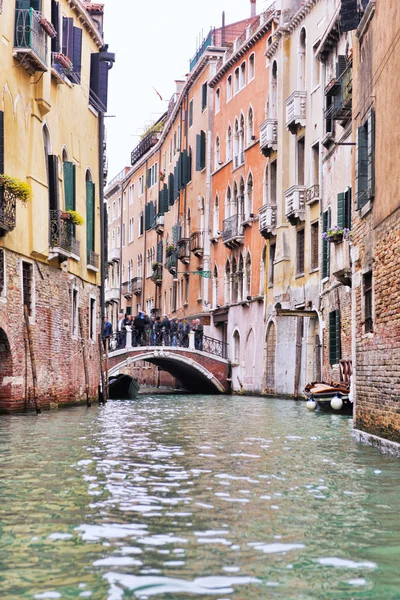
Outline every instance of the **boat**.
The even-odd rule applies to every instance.
[[[351,386],[352,364],[351,360],[346,359],[342,359],[339,364],[340,368],[340,382],[335,381],[327,382],[323,381],[317,382],[312,382],[306,385],[304,389],[304,395],[307,400],[306,406],[310,410],[314,410],[318,407],[321,411],[327,411],[340,412],[346,414],[353,414],[353,404],[350,390]]]
[[[109,378],[109,398],[112,399],[130,400],[136,398],[139,390],[139,386],[136,379],[128,375],[124,374],[119,374]]]

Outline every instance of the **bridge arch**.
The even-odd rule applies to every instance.
[[[113,365],[109,370],[109,376],[115,375],[134,362],[145,361],[160,367],[167,371],[174,377],[179,380],[188,391],[194,393],[228,393],[228,389],[210,369],[185,353],[180,353],[175,350],[171,351],[158,349],[152,350],[140,349],[144,351],[123,354],[114,356]],[[226,369],[228,360],[220,363],[224,369]],[[193,355],[200,354],[199,352],[192,352]],[[119,362],[117,358],[122,358]]]

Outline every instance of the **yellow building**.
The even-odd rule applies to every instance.
[[[0,22],[0,173],[27,183],[32,189],[32,199],[24,204],[12,193],[9,180],[1,180],[0,199],[0,410],[22,409],[33,397],[30,363],[26,364],[24,304],[28,310],[33,346],[37,365],[38,391],[43,405],[78,401],[85,398],[85,383],[92,395],[97,387],[97,335],[99,329],[100,241],[100,191],[103,181],[103,148],[100,142],[102,122],[99,118],[106,109],[108,67],[112,56],[104,52],[102,32],[102,6],[74,0],[3,0]],[[85,349],[89,378],[85,382],[81,338],[85,339]],[[80,313],[82,317],[82,330],[79,324]]]

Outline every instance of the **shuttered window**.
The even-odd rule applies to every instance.
[[[330,365],[338,364],[341,358],[341,347],[340,324],[340,310],[336,310],[329,313],[329,349]]]
[[[76,206],[76,184],[75,186],[76,178],[76,166],[71,162],[66,161],[63,163],[64,181],[65,207],[66,210],[75,210]]]
[[[189,127],[192,127],[193,123],[193,100],[191,100],[189,104]]]
[[[319,223],[318,221],[311,224],[311,270],[315,270],[318,269],[319,263]]]
[[[362,208],[369,200],[373,200],[375,193],[375,115],[374,110],[371,110],[369,117],[365,123],[357,129],[357,161],[356,165],[357,183],[357,209]]]
[[[57,33],[55,37],[51,39],[51,48],[52,52],[57,52],[57,53],[61,51],[60,42],[60,7],[59,2],[52,0],[51,5],[51,22]]]
[[[86,225],[87,245],[87,249],[94,251],[95,235],[95,187],[93,182],[86,181]]]
[[[364,305],[364,329],[365,333],[369,333],[373,332],[373,319],[372,296],[373,291],[372,282],[372,271],[364,274],[363,277],[363,283]]]
[[[269,249],[269,255],[268,276],[268,285],[271,286],[274,284],[274,265],[276,250],[276,244],[270,244]]]
[[[102,113],[107,111],[108,94],[108,63],[100,61],[100,53],[93,53],[91,56],[90,81],[89,104]]]
[[[158,263],[162,263],[163,261],[163,242],[161,241],[157,243],[157,261]]]
[[[196,170],[199,171],[203,170],[205,168],[206,146],[206,135],[204,131],[201,131],[200,135],[196,135]]]
[[[330,277],[330,245],[327,240],[323,239],[322,242],[322,278]],[[322,214],[323,227],[323,232],[327,232],[331,225],[330,208]]]
[[[27,306],[28,314],[30,316],[32,316],[33,310],[33,291],[32,287],[33,271],[33,265],[24,261],[22,262],[23,296],[23,304]]]
[[[171,207],[174,203],[175,197],[175,187],[174,174],[170,172],[168,179],[168,188],[169,200],[169,204]]]
[[[81,80],[81,65],[82,43],[82,29],[73,26],[73,38],[72,55],[71,57],[73,65],[72,71],[68,77],[76,84],[80,84]]]
[[[302,229],[297,231],[296,257],[296,275],[300,275],[304,274],[304,268],[305,264],[304,263],[305,241],[305,231],[306,230]]]
[[[48,168],[49,190],[49,208],[51,211],[55,210],[59,210],[59,195],[58,172],[58,155],[48,155]]]
[[[206,109],[207,105],[207,95],[208,85],[206,81],[202,86],[202,109],[203,111]]]
[[[338,226],[343,229],[351,229],[351,187],[346,192],[338,194],[337,200]]]

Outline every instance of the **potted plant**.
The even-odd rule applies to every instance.
[[[54,56],[54,60],[56,64],[60,65],[62,67],[67,71],[71,71],[73,67],[73,64],[70,58],[61,53],[56,53]]]
[[[30,201],[33,197],[32,189],[30,185],[23,181],[17,178],[4,174],[0,174],[0,184],[9,195],[19,200],[25,204]]]
[[[79,226],[84,224],[84,220],[83,218],[77,211],[69,209],[65,211],[61,211],[61,218],[68,221],[72,222],[74,225],[78,225]]]
[[[42,16],[39,21],[40,25],[45,32],[46,32],[49,37],[54,38],[57,36],[57,32],[52,23],[49,21],[43,16]]]
[[[322,234],[322,238],[328,242],[332,243],[337,244],[341,243],[344,239],[351,239],[351,231],[347,228],[343,228],[337,225],[336,226],[328,230]]]
[[[159,179],[161,182],[164,181],[165,177],[165,172],[161,171],[160,171],[159,175]]]
[[[152,270],[155,271],[157,270],[160,265],[160,263],[158,262],[153,262],[152,265]]]
[[[168,257],[175,253],[176,251],[176,246],[174,244],[170,244],[166,246],[166,257]]]

